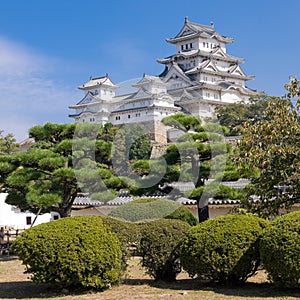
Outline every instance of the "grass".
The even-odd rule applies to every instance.
[[[257,275],[242,286],[234,288],[227,288],[214,284],[205,284],[195,279],[191,279],[183,272],[178,276],[178,280],[173,283],[155,282],[138,266],[139,259],[135,257],[130,260],[128,271],[123,281],[119,286],[115,286],[110,289],[103,292],[83,292],[71,293],[67,291],[55,290],[46,285],[38,285],[32,282],[28,279],[28,275],[23,274],[24,267],[16,257],[12,256],[0,256],[0,299],[52,299],[75,300],[100,299],[111,300],[120,299],[124,300],[139,299],[170,299],[175,300],[179,299],[196,300],[208,299],[211,300],[231,300],[244,299],[255,300],[259,299],[272,300],[278,300],[282,299],[291,300],[295,300],[300,298],[300,290],[276,290],[273,285],[267,282],[265,273],[261,270]]]

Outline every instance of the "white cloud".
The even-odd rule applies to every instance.
[[[67,107],[77,98],[75,88],[66,86],[63,82],[60,82],[54,74],[59,72],[59,61],[53,58],[44,56],[25,46],[0,37],[0,130],[4,130],[7,133],[13,133],[19,141],[26,138],[28,129],[32,126],[38,124],[42,124],[46,122],[67,122],[72,120],[67,118],[68,111]]]

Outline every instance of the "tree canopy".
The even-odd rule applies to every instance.
[[[0,132],[0,155],[9,154],[13,153],[19,150],[19,145],[20,144],[16,143],[16,140],[13,134],[10,133],[6,135],[3,135],[3,131],[1,129]]]
[[[299,116],[300,92],[299,80],[291,78],[289,84],[285,85],[287,92],[286,96],[282,98],[272,99],[268,102],[268,106],[265,112],[266,118],[258,120],[254,123],[250,121],[245,122],[242,128],[242,133],[243,137],[238,144],[237,151],[237,161],[239,165],[253,174],[251,183],[246,190],[246,197],[243,203],[249,210],[256,213],[261,216],[269,218],[279,214],[280,208],[289,208],[294,202],[299,202],[300,190],[300,120]]]
[[[220,125],[228,127],[229,129],[228,135],[234,136],[235,135],[241,135],[241,126],[246,122],[250,122],[254,123],[259,120],[266,118],[265,113],[267,106],[269,101],[276,99],[276,97],[270,97],[266,95],[261,95],[255,98],[251,98],[248,103],[243,102],[227,104],[227,105],[220,106],[215,109],[215,113]]]
[[[95,124],[59,124],[48,123],[32,127],[29,131],[29,135],[36,142],[25,152],[16,152],[17,146],[12,136],[0,137],[0,178],[3,192],[8,192],[6,202],[16,206],[23,210],[30,210],[36,213],[54,211],[58,212],[61,217],[69,216],[72,205],[78,193],[86,192],[95,200],[106,201],[112,199],[120,189],[129,188],[128,182],[119,175],[113,165],[113,155],[117,156],[113,150],[114,143],[116,149],[121,150],[121,139],[115,139],[118,134],[122,137],[121,130],[110,124],[103,125]],[[151,147],[150,141],[145,134],[130,134],[132,139],[126,149],[128,155],[127,159],[146,158],[150,155]],[[134,130],[141,132],[138,128]]]

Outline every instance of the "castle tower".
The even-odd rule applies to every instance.
[[[254,76],[247,76],[243,71],[240,66],[244,59],[235,57],[227,53],[226,45],[234,41],[232,38],[226,37],[215,31],[214,25],[208,26],[198,24],[189,21],[186,17],[183,27],[175,37],[167,39],[167,42],[176,46],[176,54],[163,59],[158,59],[158,62],[165,65],[165,69],[159,77],[168,84],[168,93],[175,97],[176,103],[192,114],[198,116],[212,116],[215,106],[242,101],[248,101],[250,97],[258,93],[246,87],[245,82],[254,78]]]
[[[68,107],[72,109],[75,109],[75,113],[69,115],[69,117],[74,118],[75,122],[87,122],[94,123],[92,122],[103,124],[107,123],[109,118],[112,104],[113,100],[115,96],[115,90],[119,87],[112,82],[107,74],[102,77],[93,78],[91,77],[89,81],[81,86],[77,87],[81,90],[85,92],[84,97],[76,104]]]

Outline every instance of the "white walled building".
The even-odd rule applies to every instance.
[[[76,104],[68,107],[76,111],[70,115],[77,122],[92,122],[104,124],[109,122],[115,125],[138,123],[146,126],[154,141],[164,143],[167,139],[166,130],[160,122],[162,118],[180,112],[201,117],[211,117],[216,106],[235,102],[246,101],[257,92],[246,87],[246,81],[253,79],[253,76],[247,76],[239,66],[245,60],[229,55],[226,48],[227,44],[235,41],[218,33],[214,30],[214,25],[206,26],[190,22],[186,17],[183,27],[175,37],[167,39],[167,42],[176,45],[176,53],[166,58],[157,60],[166,67],[159,76],[152,76],[144,75],[141,80],[134,85],[139,90],[131,94],[120,95],[116,96],[115,91],[118,87],[111,80],[108,76],[93,78],[78,88],[85,92],[83,99]]]
[[[5,201],[7,194],[5,193],[0,193],[0,227],[10,227],[16,229],[25,229],[30,228],[32,223],[36,216],[34,213],[27,211],[23,212],[18,208],[9,204],[5,203]],[[59,214],[54,212],[52,213],[47,213],[39,215],[34,224],[36,225],[47,222],[52,221],[59,218]]]

